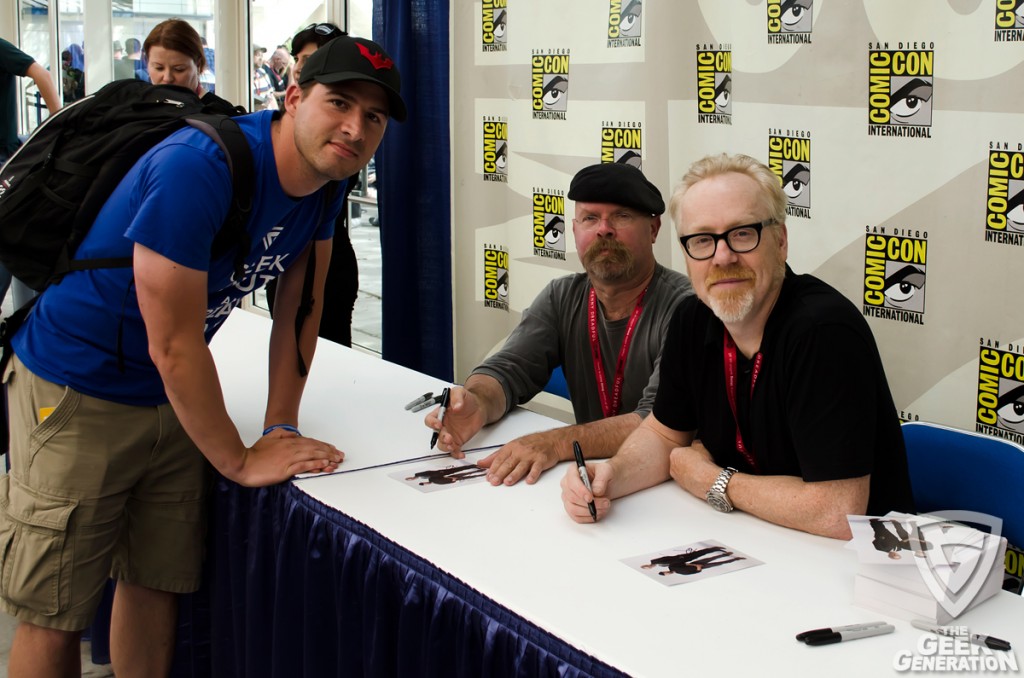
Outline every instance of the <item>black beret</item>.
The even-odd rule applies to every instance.
[[[568,198],[577,202],[605,203],[619,205],[635,209],[646,214],[661,215],[666,209],[661,193],[655,185],[648,181],[640,170],[628,164],[616,163],[603,163],[585,167],[576,174],[570,184]]]

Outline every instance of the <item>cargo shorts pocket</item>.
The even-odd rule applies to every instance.
[[[69,607],[71,598],[70,583],[72,560],[68,542],[67,527],[71,515],[78,504],[77,500],[52,496],[24,486],[9,474],[0,477],[0,545],[0,592],[8,603],[46,615],[58,614]]]

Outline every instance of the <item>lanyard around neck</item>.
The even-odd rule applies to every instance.
[[[752,453],[745,444],[742,437],[737,409],[737,379],[738,375],[737,360],[737,347],[727,330],[724,330],[724,344],[723,349],[726,386],[726,393],[736,426],[736,448],[757,473],[758,466]],[[752,400],[755,385],[763,363],[763,354],[759,351],[755,357],[751,376],[750,395]]]
[[[597,317],[597,302],[595,290],[591,287],[589,294],[588,309],[588,327],[595,374],[603,414],[605,418],[617,415],[621,405],[621,397],[624,378],[624,370],[630,344],[642,310],[642,304],[647,288],[643,290],[630,317],[619,354],[610,395],[608,389],[607,379],[601,355],[601,350],[598,336]]]

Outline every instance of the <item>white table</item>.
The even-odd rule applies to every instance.
[[[609,665],[634,676],[702,675],[707,676],[879,676],[895,674],[894,660],[900,652],[914,652],[924,633],[901,621],[852,605],[856,556],[840,542],[775,526],[743,513],[719,514],[670,482],[615,502],[611,514],[599,524],[577,525],[566,516],[561,506],[559,483],[565,464],[544,474],[538,484],[495,487],[482,483],[424,495],[388,477],[393,467],[294,481],[311,497],[364,524],[557,637]],[[319,348],[301,414],[303,432],[337,442],[356,465],[422,454],[430,439],[421,417],[401,410],[401,405],[428,390],[438,391],[442,384],[428,377],[332,345]],[[670,588],[648,579],[620,563],[622,559],[712,538],[762,561],[763,565]],[[956,620],[975,631],[1009,640],[1017,649],[1024,648],[1024,599],[1002,592]],[[239,350],[227,361],[219,346],[215,347],[232,414],[256,430],[262,421],[262,406],[253,409],[248,400],[259,390],[253,382],[237,388],[242,361],[249,376],[254,368]],[[894,634],[820,647],[808,647],[793,638],[800,630],[884,619],[897,626]],[[490,428],[480,439],[496,444],[529,430],[559,425],[529,412]],[[265,346],[266,320],[243,318],[224,332],[244,329],[252,346]]]

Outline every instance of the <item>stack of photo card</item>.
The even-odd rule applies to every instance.
[[[622,562],[633,569],[662,584],[670,586],[713,577],[762,564],[762,562],[714,540],[705,540],[656,552],[623,559]]]
[[[883,517],[847,516],[853,536],[847,547],[857,551],[859,562],[854,589],[854,604],[891,616],[908,620],[921,619],[943,626],[998,592],[1001,588],[1006,539],[974,528],[962,522],[955,522],[944,516],[913,515],[893,512]]]

